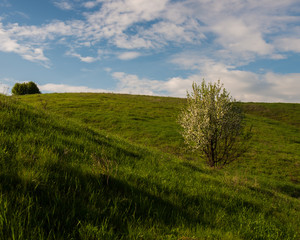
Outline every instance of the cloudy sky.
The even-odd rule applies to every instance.
[[[0,0],[0,92],[7,93],[16,82],[35,81],[42,92],[111,92],[184,97],[194,81],[200,83],[203,78],[208,81],[215,81],[219,79],[237,100],[246,101],[287,102],[300,102],[300,0],[141,0],[19,0]]]

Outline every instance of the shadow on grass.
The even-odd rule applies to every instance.
[[[204,174],[208,174],[210,172],[204,169],[194,165],[188,162],[183,162],[180,164],[192,171],[197,172]]]
[[[107,175],[94,173],[90,170],[84,170],[62,161],[49,162],[38,178],[27,178],[13,170],[0,175],[0,214],[5,221],[0,234],[0,239],[11,239],[13,234],[26,239],[132,239],[132,228],[139,229],[152,232],[154,237],[157,233],[160,237],[170,234],[175,228],[177,232],[194,230],[196,226],[205,229],[220,231],[220,227],[216,222],[219,213],[224,212],[230,222],[222,226],[223,231],[239,232],[239,224],[247,222],[235,222],[239,216],[238,212],[242,209],[252,215],[259,216],[262,210],[260,205],[237,196],[231,196],[229,192],[221,192],[216,188],[212,188],[204,194],[189,194],[175,187],[167,187],[156,182],[132,175],[129,181],[124,181],[111,176],[107,184]],[[83,230],[92,226],[92,232],[86,232],[82,235]],[[1,205],[6,200],[7,204],[5,208]],[[213,179],[212,185],[216,184]]]
[[[290,196],[290,197],[297,198],[299,199],[300,197],[300,186],[298,185],[299,186],[289,184],[286,184],[282,185],[278,187],[280,192],[281,192]]]
[[[146,225],[150,223],[159,226],[163,226],[170,229],[174,226],[179,226],[183,223],[189,225],[197,223],[201,223],[201,219],[181,208],[169,202],[130,185],[123,181],[110,177],[107,185],[107,176],[100,174],[86,173],[69,165],[61,163],[52,163],[47,168],[47,173],[38,180],[27,180],[13,172],[10,174],[0,174],[1,191],[2,195],[8,200],[9,204],[7,210],[4,214],[6,221],[1,237],[12,238],[12,228],[16,236],[22,236],[26,239],[37,237],[32,229],[40,229],[36,232],[42,233],[43,237],[58,238],[68,239],[72,237],[77,239],[80,238],[80,230],[81,224],[89,224],[93,226],[100,226],[106,222],[107,228],[102,231],[113,232],[113,239],[127,239],[129,232],[128,226],[133,225],[144,224],[146,228],[152,227]],[[20,216],[19,220],[14,217],[18,215]]]
[[[128,225],[136,226],[141,225],[145,228],[156,226],[162,228],[166,231],[185,225],[190,228],[200,225],[205,228],[214,228],[213,220],[219,209],[224,209],[229,214],[235,214],[239,207],[245,207],[259,213],[259,207],[249,202],[241,202],[233,197],[232,204],[228,207],[226,202],[210,196],[190,196],[174,189],[166,190],[159,185],[141,178],[135,180],[143,184],[141,188],[135,187],[111,176],[107,185],[107,175],[89,173],[61,162],[55,162],[47,166],[47,171],[39,180],[29,181],[13,173],[0,175],[1,191],[9,201],[9,207],[5,217],[7,221],[4,231],[4,237],[10,237],[12,227],[17,236],[35,237],[32,229],[38,228],[44,237],[57,238],[80,238],[80,229],[82,225],[100,226],[106,224],[106,229],[102,229],[102,236],[109,232],[113,233],[112,237],[107,239],[128,239],[129,233]],[[156,196],[145,191],[147,187],[156,189],[160,197]],[[218,194],[219,199],[230,199],[229,195],[213,192],[212,195]],[[178,204],[174,205],[171,201],[173,195],[178,198]],[[20,216],[19,223],[14,217],[15,213]]]

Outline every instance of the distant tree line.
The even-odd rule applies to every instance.
[[[35,94],[39,94],[41,93],[39,89],[35,83],[31,81],[30,82],[24,83],[16,83],[12,89],[12,94],[14,95],[18,95]]]

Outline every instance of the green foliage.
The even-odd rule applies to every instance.
[[[223,166],[235,160],[245,152],[246,148],[245,142],[240,140],[246,140],[246,138],[242,139],[243,131],[243,116],[240,109],[236,106],[235,102],[220,82],[214,84],[210,83],[206,84],[203,79],[201,86],[193,83],[192,88],[192,92],[187,94],[187,106],[182,112],[180,116],[179,121],[183,129],[182,134],[186,144],[193,150],[200,150],[200,152],[207,161],[210,167]]]
[[[35,83],[31,81],[27,83],[27,90],[28,94],[39,94],[41,93],[39,89]]]
[[[300,129],[280,121],[253,115],[246,115],[246,125],[253,125],[254,134],[251,143],[252,147],[243,160],[234,162],[223,169],[213,170],[195,159],[198,157],[173,150],[183,145],[183,140],[177,132],[176,116],[185,102],[181,99],[109,94],[46,94],[15,97],[0,97],[0,239],[258,239],[299,239],[300,235],[299,229],[300,193],[299,181],[300,143]],[[45,112],[40,101],[47,102],[47,108]],[[30,102],[34,107],[25,106],[26,101]],[[143,145],[131,143],[135,141]]]
[[[35,83],[31,81],[27,83],[16,83],[12,89],[12,94],[17,95],[35,94],[39,94],[41,93],[39,89]]]
[[[12,94],[17,95],[25,95],[27,93],[27,89],[25,84],[23,83],[24,84],[18,83],[16,83],[12,89]]]

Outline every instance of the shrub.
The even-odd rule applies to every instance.
[[[234,100],[219,81],[213,84],[211,83],[206,84],[204,80],[200,86],[193,82],[191,94],[187,93],[187,106],[182,112],[179,118],[179,122],[183,129],[182,134],[186,144],[193,150],[200,150],[201,156],[205,158],[211,167],[222,166],[231,162],[241,156],[246,150],[247,146],[243,140],[249,139],[250,135],[244,133],[243,115],[241,111],[237,106]]]
[[[16,83],[12,89],[12,94],[17,95],[34,94],[39,94],[41,93],[38,87],[37,86],[34,82],[31,81],[27,83]]]

